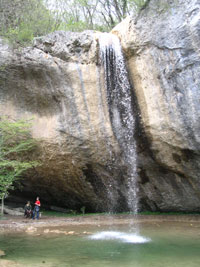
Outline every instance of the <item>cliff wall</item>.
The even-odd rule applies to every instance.
[[[200,151],[200,110],[199,106],[200,94],[200,78],[199,74],[200,68],[200,2],[195,0],[190,1],[184,0],[171,1],[155,0],[151,0],[145,9],[141,11],[137,17],[133,18],[127,18],[112,31],[119,36],[127,58],[127,63],[129,71],[134,87],[140,109],[143,126],[153,161],[159,168],[149,162],[144,164],[144,161],[141,162],[141,173],[145,179],[142,185],[142,189],[150,200],[149,205],[153,199],[152,207],[155,205],[158,209],[191,210],[199,209],[200,193],[200,163],[199,159]]]

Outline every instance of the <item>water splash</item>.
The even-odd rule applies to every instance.
[[[117,240],[121,241],[125,243],[133,243],[137,244],[150,242],[151,240],[152,239],[148,238],[135,234],[126,233],[122,232],[112,231],[103,231],[90,236],[89,239],[96,240]]]
[[[118,142],[123,154],[123,160],[127,168],[127,180],[126,184],[127,188],[127,203],[130,211],[137,215],[138,210],[137,177],[137,166],[136,143],[134,136],[135,128],[135,120],[133,108],[133,102],[131,88],[129,81],[124,58],[122,51],[120,42],[117,36],[110,34],[106,33],[102,33],[99,37],[100,53],[101,63],[104,68],[105,82],[105,86],[107,90],[107,99],[109,108],[109,112],[114,134]]]

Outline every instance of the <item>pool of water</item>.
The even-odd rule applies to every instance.
[[[155,267],[200,267],[200,224],[190,223],[180,223],[169,222],[165,223],[155,222],[140,225],[140,233],[137,234],[126,225],[112,227],[82,226],[74,226],[67,229],[75,232],[75,235],[67,235],[52,233],[44,235],[43,230],[39,233],[33,234],[0,234],[0,249],[5,251],[6,255],[2,259],[13,260],[26,266],[46,266],[51,267],[55,266],[76,267],[82,266],[89,267]],[[84,231],[91,232],[90,234],[83,234]],[[59,230],[65,230],[64,228]]]

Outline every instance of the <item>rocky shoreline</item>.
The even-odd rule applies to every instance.
[[[127,215],[121,214],[123,215],[93,215],[83,216],[61,217],[55,217],[43,216],[40,220],[25,219],[24,217],[14,216],[8,216],[0,221],[0,233],[10,232],[8,233],[17,232],[35,232],[39,230],[45,231],[43,230],[47,228],[49,229],[57,227],[65,227],[85,225],[101,226],[112,225],[116,225],[129,224],[132,222],[146,223],[159,222],[166,222],[170,221],[175,222],[184,222],[195,223],[200,224],[200,215],[136,215],[138,216],[131,215]],[[51,230],[48,231],[51,232]]]

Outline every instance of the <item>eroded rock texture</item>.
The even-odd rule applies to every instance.
[[[127,62],[131,77],[133,82],[141,113],[144,130],[147,138],[152,159],[147,157],[143,158],[144,154],[140,154],[141,159],[140,166],[141,190],[145,197],[144,201],[145,205],[149,206],[153,209],[168,210],[200,210],[200,103],[200,1],[194,0],[179,0],[175,1],[165,0],[151,0],[145,9],[141,11],[139,15],[133,19],[128,18],[114,29],[113,33],[117,34],[120,38],[127,58]]]
[[[43,199],[43,203],[47,202],[56,205],[61,205],[74,209],[86,206],[88,210],[102,210],[109,209],[110,204],[109,195],[118,200],[117,207],[125,207],[124,195],[118,189],[122,170],[118,170],[117,155],[119,151],[117,144],[113,136],[109,118],[104,87],[104,80],[98,63],[98,53],[96,37],[95,33],[87,31],[82,33],[58,32],[43,38],[36,39],[33,47],[27,48],[20,51],[12,51],[6,44],[2,43],[0,52],[1,64],[0,113],[15,119],[22,118],[33,118],[33,136],[40,140],[40,149],[32,156],[42,161],[42,166],[30,172],[24,182],[23,194],[30,197],[38,195]]]

